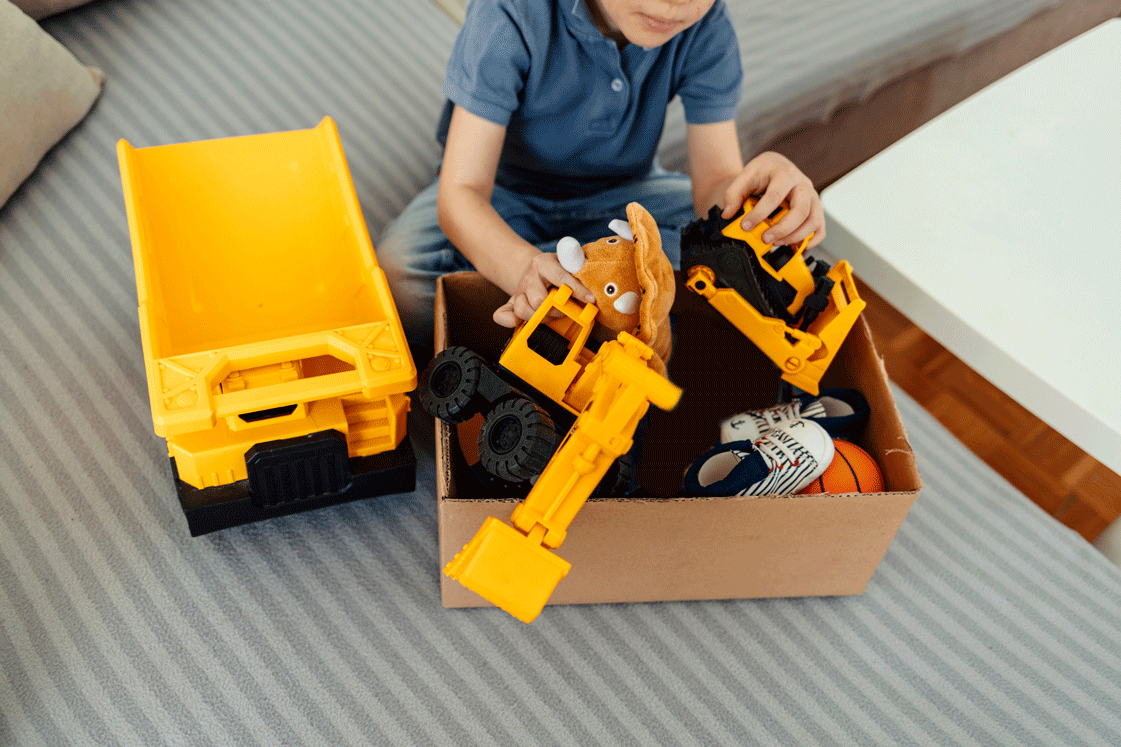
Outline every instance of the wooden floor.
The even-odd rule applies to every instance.
[[[967,366],[866,286],[860,283],[860,294],[869,304],[864,312],[891,380],[921,404],[970,449],[1053,517],[1091,541],[1121,512],[1121,478],[1046,425]]]

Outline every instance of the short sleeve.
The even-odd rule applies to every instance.
[[[691,124],[707,124],[734,119],[742,91],[743,73],[737,37],[723,2],[718,1],[708,14],[695,26],[683,54],[676,93],[681,97],[687,122]]]
[[[468,7],[466,19],[451,52],[443,92],[449,100],[478,116],[503,126],[507,125],[513,112],[517,109],[530,64],[530,56],[515,10],[508,4],[499,0],[473,0]]]

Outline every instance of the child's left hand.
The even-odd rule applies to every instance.
[[[788,213],[762,236],[763,240],[772,245],[796,245],[812,233],[808,247],[817,246],[826,235],[823,206],[811,181],[789,159],[775,152],[765,152],[750,160],[725,191],[722,218],[729,219],[736,215],[750,195],[762,194],[753,209],[747,213],[740,224],[745,231],[751,230],[785,201],[789,207]]]

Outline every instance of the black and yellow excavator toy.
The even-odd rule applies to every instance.
[[[858,295],[849,262],[842,260],[833,265],[803,255],[811,235],[797,246],[767,244],[761,235],[784,217],[789,207],[782,205],[750,231],[742,230],[740,222],[756,203],[751,198],[731,223],[721,218],[721,208],[714,206],[707,217],[692,222],[683,230],[681,267],[689,289],[700,295],[758,347],[780,370],[783,381],[817,396],[821,379],[866,303]]]

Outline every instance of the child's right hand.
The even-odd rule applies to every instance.
[[[571,274],[562,267],[554,252],[539,252],[531,258],[521,275],[516,291],[505,304],[497,309],[493,315],[494,321],[503,327],[514,328],[521,322],[529,319],[547,296],[551,288],[566,284],[572,289],[574,298],[590,303],[595,301],[594,295]]]
[[[749,195],[762,194],[759,200],[740,222],[743,230],[750,231],[783,202],[788,203],[789,209],[786,215],[762,236],[763,241],[774,245],[787,244],[795,246],[805,238],[813,234],[806,247],[813,248],[825,238],[824,212],[820,198],[811,181],[789,159],[775,152],[764,152],[749,161],[727,188],[724,197],[722,218],[728,219],[735,215]]]

